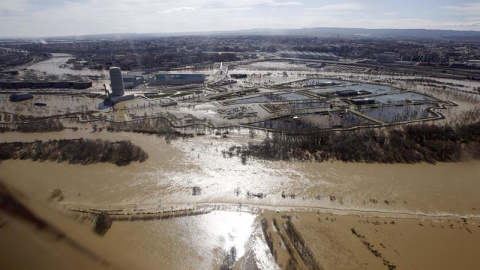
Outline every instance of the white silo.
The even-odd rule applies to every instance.
[[[123,96],[124,94],[124,87],[122,73],[120,68],[118,67],[111,67],[109,71],[110,75],[111,82],[112,94],[114,96]]]

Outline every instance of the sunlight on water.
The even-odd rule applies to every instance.
[[[187,217],[179,217],[167,220],[163,220],[128,222],[116,222],[105,237],[121,247],[132,250],[130,257],[143,260],[149,263],[161,265],[165,269],[217,269],[227,254],[234,247],[236,251],[236,261],[245,254],[245,246],[254,229],[255,215],[249,213],[221,211],[215,211],[207,214]]]

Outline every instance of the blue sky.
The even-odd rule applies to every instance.
[[[409,28],[468,30],[480,30],[480,1],[425,0],[406,0],[400,1],[386,0],[380,1],[368,0],[346,1],[280,0],[107,0],[0,0],[0,37],[81,35],[86,34],[115,33],[155,33],[233,30],[257,28],[289,28],[334,27],[389,28]]]

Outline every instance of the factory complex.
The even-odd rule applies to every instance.
[[[174,85],[195,84],[204,83],[205,81],[205,75],[201,74],[157,74],[150,78],[149,83],[152,85]]]

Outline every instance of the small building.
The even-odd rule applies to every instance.
[[[150,78],[149,83],[153,85],[178,85],[195,84],[199,84],[204,83],[205,79],[205,75],[203,74],[157,74]]]
[[[16,102],[26,100],[32,99],[34,98],[33,94],[27,92],[25,93],[17,93],[10,95],[9,100],[13,102]]]
[[[362,98],[364,99],[360,98],[353,98],[355,99],[350,99],[350,102],[354,104],[355,105],[368,105],[375,104],[376,101],[374,99]]]

